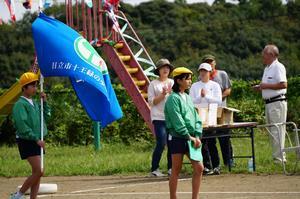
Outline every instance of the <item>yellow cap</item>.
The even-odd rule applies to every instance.
[[[193,74],[193,72],[187,68],[183,67],[177,67],[179,68],[175,68],[172,73],[172,76],[175,77],[177,76],[185,73],[186,74]]]
[[[19,82],[21,86],[22,87],[26,85],[35,81],[38,81],[38,75],[32,72],[27,72],[23,74],[22,74],[19,80]]]

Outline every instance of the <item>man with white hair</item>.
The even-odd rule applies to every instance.
[[[258,85],[254,86],[254,89],[262,92],[262,96],[265,102],[265,108],[266,122],[269,124],[286,122],[287,114],[287,100],[286,96],[287,88],[287,83],[286,70],[283,64],[278,61],[279,51],[276,45],[266,45],[262,53],[263,60],[263,64],[266,65],[262,79],[262,82]],[[270,135],[273,151],[273,158],[275,163],[281,163],[286,161],[285,152],[282,156],[280,151],[284,148],[286,128],[284,124],[280,128],[280,132],[277,131],[277,129],[273,127],[269,129],[271,136]]]

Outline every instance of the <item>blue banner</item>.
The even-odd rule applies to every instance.
[[[40,13],[39,17],[34,22],[32,25],[33,35],[36,53],[37,53],[38,63],[42,73],[45,77],[54,76],[66,76],[70,78],[73,87],[82,105],[92,120],[101,122],[101,126],[104,127],[110,123],[122,117],[122,112],[111,84],[106,64],[89,42],[73,29],[61,22],[57,20]]]

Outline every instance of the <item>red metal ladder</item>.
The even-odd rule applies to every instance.
[[[155,66],[147,51],[123,12],[119,11],[117,7],[114,7],[113,10],[102,9],[102,0],[93,0],[93,7],[91,8],[87,7],[83,0],[82,0],[81,5],[76,1],[74,5],[71,0],[66,0],[66,10],[67,24],[71,27],[76,29],[95,46],[99,47],[103,47],[103,51],[108,59],[112,67],[129,95],[146,123],[153,133],[153,127],[150,115],[150,108],[147,102],[147,90],[150,82],[148,77],[155,76],[153,72]],[[79,24],[78,9],[81,9],[82,24]],[[76,24],[74,24],[73,13],[75,13]]]

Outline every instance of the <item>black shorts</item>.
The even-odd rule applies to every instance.
[[[36,142],[36,141],[31,140],[27,140],[19,138],[17,138],[17,142],[20,156],[22,160],[27,159],[29,157],[34,156],[41,155],[41,148]],[[45,155],[45,151],[44,149],[44,153]]]
[[[189,153],[188,140],[184,138],[181,138],[172,136],[172,138],[173,139],[169,140],[169,149],[172,155],[173,154],[185,154]]]

